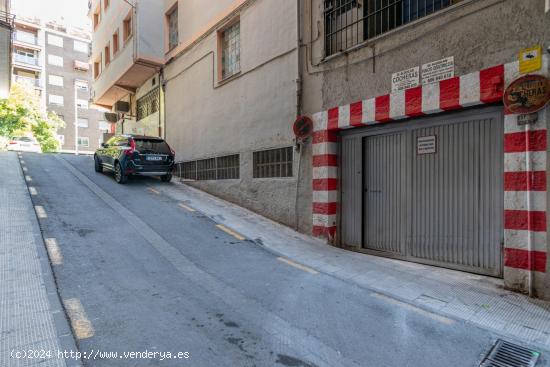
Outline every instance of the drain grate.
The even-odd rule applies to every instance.
[[[521,346],[500,340],[498,340],[495,345],[480,366],[481,367],[535,367],[536,363],[540,356],[539,352],[528,349]]]

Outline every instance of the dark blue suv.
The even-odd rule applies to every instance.
[[[121,184],[125,183],[130,175],[155,176],[159,176],[163,182],[167,182],[171,181],[174,164],[175,153],[163,139],[155,137],[132,135],[122,135],[112,137],[97,150],[94,155],[95,171],[100,173],[104,170],[108,170],[113,172],[116,181]]]

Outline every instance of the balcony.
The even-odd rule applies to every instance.
[[[14,25],[15,15],[5,12],[7,11],[0,10],[0,25],[3,26],[13,29]]]
[[[14,53],[13,56],[13,62],[22,65],[26,66],[30,66],[34,68],[40,68],[41,66],[40,61],[38,57],[32,57]]]
[[[41,79],[22,76],[18,75],[14,75],[13,80],[13,81],[29,87],[40,89],[43,87]]]
[[[14,34],[14,41],[28,45],[37,46],[39,46],[38,38],[36,35],[29,33],[25,32],[17,31]]]

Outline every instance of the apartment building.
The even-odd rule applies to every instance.
[[[57,132],[64,152],[75,152],[77,144],[79,152],[92,152],[97,149],[103,140],[103,134],[111,132],[111,125],[105,121],[104,112],[90,106],[90,85],[92,74],[89,62],[90,38],[89,32],[77,29],[68,29],[61,24],[54,22],[43,23],[38,19],[29,19],[22,17],[17,17],[15,24],[12,73],[14,82],[21,83],[34,90],[36,94],[40,96],[44,108],[57,113],[65,122],[66,126]],[[75,128],[77,120],[79,126]]]
[[[550,265],[546,258],[549,248],[547,235],[548,145],[549,108],[532,106],[520,115],[517,105],[528,106],[528,89],[540,83],[540,93],[548,90],[550,31],[550,2],[542,0],[453,0],[406,0],[387,2],[379,0],[314,0],[303,4],[304,82],[304,111],[313,118],[314,130],[311,160],[307,162],[310,177],[308,186],[313,188],[310,213],[313,235],[329,238],[335,244],[352,250],[503,278],[506,287],[550,299]],[[505,109],[502,102],[515,100],[517,104]]]
[[[0,99],[8,98],[11,81],[11,68],[12,58],[11,60],[12,37],[14,16],[10,12],[10,0],[0,0]]]
[[[95,104],[106,108],[117,114],[118,122],[116,126],[117,133],[129,133],[153,136],[165,136],[164,123],[161,106],[162,92],[160,85],[160,71],[164,62],[163,30],[164,24],[163,6],[154,0],[131,1],[115,0],[92,0],[89,4],[89,15],[93,24],[93,38],[91,54],[93,73],[92,99]]]

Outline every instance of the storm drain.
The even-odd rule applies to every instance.
[[[528,349],[521,346],[500,340],[499,339],[483,362],[481,363],[480,367],[533,367],[535,366],[540,355],[539,352]]]

